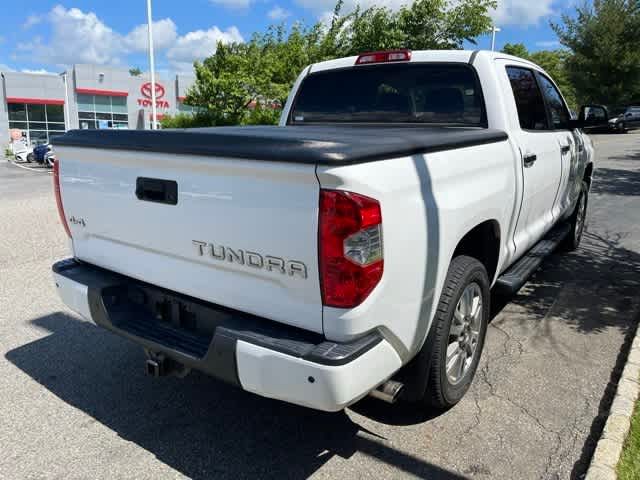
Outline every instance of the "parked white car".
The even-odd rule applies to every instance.
[[[399,398],[442,408],[456,404],[470,387],[483,348],[490,311],[490,288],[515,292],[554,248],[576,249],[582,236],[594,166],[593,144],[580,128],[586,120],[572,120],[564,99],[553,81],[537,64],[493,51],[399,51],[366,54],[310,65],[297,79],[278,126],[152,131],[73,131],[52,140],[60,157],[53,170],[61,221],[70,238],[74,258],[53,265],[56,286],[65,304],[83,316],[145,348],[149,374],[183,373],[195,368],[254,393],[326,411],[338,411],[370,393],[391,403]]]
[[[32,162],[34,158],[33,153],[33,148],[25,143],[19,141],[13,143],[13,149],[14,157],[17,161],[24,162]]]

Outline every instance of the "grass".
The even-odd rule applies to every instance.
[[[625,443],[621,457],[617,467],[618,480],[636,480],[640,479],[640,400],[636,404],[634,413],[631,424],[631,428],[627,439]]]

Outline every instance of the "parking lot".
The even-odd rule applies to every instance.
[[[49,273],[52,262],[67,255],[66,237],[59,223],[49,173],[27,171],[0,161],[0,437],[0,479],[62,478],[69,479],[122,478],[305,478],[554,479],[579,478],[585,471],[603,423],[627,347],[640,316],[640,134],[594,136],[599,160],[590,199],[589,225],[581,248],[571,255],[553,255],[515,298],[494,299],[494,312],[480,369],[470,392],[460,404],[444,414],[409,414],[372,399],[365,399],[343,413],[326,414],[254,396],[195,373],[182,380],[171,378],[153,379],[144,375],[142,350],[68,311],[58,299]]]

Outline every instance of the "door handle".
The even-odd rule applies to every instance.
[[[152,178],[138,177],[136,180],[136,188],[135,192],[136,196],[139,200],[173,205],[177,205],[178,194],[177,181]]]
[[[561,146],[561,153],[564,154],[569,153],[570,151],[570,145],[563,145],[565,146]]]
[[[536,161],[537,159],[537,155],[533,154],[528,154],[523,156],[524,167],[527,168],[531,167]]]

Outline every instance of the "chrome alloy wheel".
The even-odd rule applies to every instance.
[[[482,291],[479,285],[474,282],[466,286],[456,306],[450,327],[448,345],[446,355],[446,372],[449,382],[454,385],[460,382],[465,376],[474,361],[482,325],[483,309]]]

